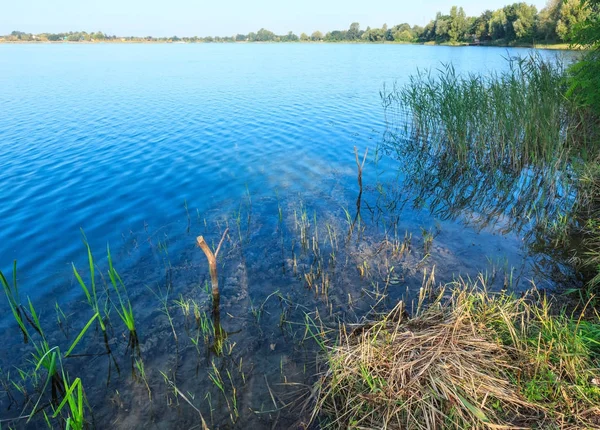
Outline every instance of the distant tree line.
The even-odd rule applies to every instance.
[[[284,35],[277,35],[271,31],[262,28],[256,32],[223,37],[143,37],[119,37],[98,32],[80,32],[32,34],[16,31],[0,38],[6,41],[57,41],[80,42],[112,41],[137,42],[265,42],[394,42],[423,43],[427,42],[456,44],[461,43],[491,43],[500,44],[527,43],[556,43],[572,41],[575,28],[592,13],[589,5],[578,0],[549,0],[548,5],[539,12],[535,6],[523,2],[515,3],[493,11],[487,10],[477,17],[468,17],[462,7],[453,6],[447,14],[438,13],[425,27],[404,23],[391,27],[384,23],[381,28],[371,28],[361,29],[358,22],[353,22],[347,30],[336,30],[324,33],[316,31],[311,34],[301,33],[299,37],[291,31]]]

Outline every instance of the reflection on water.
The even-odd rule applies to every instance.
[[[435,216],[444,219],[454,219],[460,217],[469,224],[482,228],[492,226],[504,234],[525,231],[530,234],[543,223],[560,218],[569,212],[575,201],[574,181],[567,173],[529,168],[516,171],[511,169],[503,170],[488,169],[474,162],[458,162],[449,154],[439,153],[433,154],[425,147],[415,145],[407,138],[398,139],[393,135],[387,135],[382,146],[388,154],[393,154],[399,159],[406,193],[411,196],[412,202],[415,206],[426,205]]]

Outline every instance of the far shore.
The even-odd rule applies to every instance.
[[[395,42],[390,41],[380,42],[346,41],[340,41],[336,42],[328,41],[307,41],[285,42],[278,41],[255,42],[240,41],[214,42],[206,42],[202,41],[194,42],[179,41],[159,40],[125,40],[121,39],[115,40],[91,41],[16,41],[0,39],[0,44],[71,44],[75,45],[80,44],[88,45],[103,44],[350,44],[373,45],[416,45],[439,46],[462,47],[470,46],[475,47],[529,48],[536,49],[561,50],[582,50],[582,48],[565,43],[545,44],[523,44],[525,43],[513,44],[477,43],[444,43],[422,42]]]

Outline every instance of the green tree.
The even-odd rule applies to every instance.
[[[581,5],[588,8],[589,14],[584,21],[575,26],[570,42],[589,49],[581,60],[570,67],[569,72],[569,88],[568,95],[573,99],[582,105],[588,107],[598,115],[600,115],[600,0],[582,0]]]
[[[350,26],[346,34],[347,41],[348,40],[355,40],[359,39],[361,35],[360,32],[360,26],[358,22],[353,22]]]
[[[449,39],[449,35],[451,19],[449,16],[443,16],[439,12],[436,17],[435,24],[435,39],[438,41],[445,41]]]
[[[513,4],[514,16],[515,18],[512,24],[515,37],[520,40],[533,39],[535,32],[537,16],[537,9],[535,6],[524,3]]]
[[[263,28],[262,28],[256,33],[255,40],[255,41],[260,42],[262,42],[275,41],[276,37],[276,35],[272,32]]]
[[[299,40],[299,37],[296,35],[291,31],[289,31],[287,35],[280,37],[280,40],[284,42],[295,42]]]
[[[413,33],[409,30],[405,30],[401,31],[396,31],[394,34],[394,39],[395,41],[404,42],[411,42],[415,40]]]
[[[555,28],[556,34],[560,40],[569,42],[573,33],[573,32],[578,25],[586,21],[590,13],[590,8],[586,4],[582,4],[579,0],[566,0],[561,2],[556,19],[556,26]]]
[[[492,17],[493,12],[491,10],[487,10],[480,15],[480,16],[473,20],[470,31],[475,37],[481,41],[491,39],[489,28],[489,24]]]
[[[322,41],[324,37],[322,33],[320,31],[316,31],[311,34],[311,40],[314,41]]]
[[[303,32],[302,34],[301,32],[300,39],[301,41],[305,42],[310,40],[308,35],[307,34]]]
[[[549,0],[546,6],[538,13],[537,34],[537,38],[547,42],[551,41],[555,41],[559,38],[556,33],[556,23],[563,0]]]
[[[462,7],[452,6],[450,13],[449,27],[447,32],[450,42],[457,42],[463,40],[468,29],[468,23],[465,12]]]
[[[489,33],[494,40],[500,39],[506,37],[506,30],[508,22],[504,9],[498,9],[492,13],[492,15],[489,21]]]

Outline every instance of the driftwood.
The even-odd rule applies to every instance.
[[[227,336],[227,334],[221,326],[220,319],[220,295],[218,283],[217,258],[222,245],[228,233],[229,229],[228,227],[224,232],[216,250],[214,254],[202,236],[197,236],[197,244],[205,254],[208,261],[212,287],[213,308],[214,342],[213,349],[217,354],[221,354],[223,343]]]
[[[197,240],[197,244],[202,250],[206,256],[207,260],[208,260],[210,273],[213,299],[218,299],[220,294],[219,291],[218,281],[217,262],[217,257],[229,229],[227,228],[223,234],[218,246],[214,254],[202,236],[198,236],[196,240]]]
[[[348,236],[348,240],[350,240],[353,231],[356,223],[360,218],[361,205],[362,199],[363,188],[362,179],[362,174],[368,153],[368,148],[366,148],[363,159],[361,164],[359,160],[358,149],[354,146],[354,150],[358,172],[358,177],[359,193],[357,198],[356,207],[357,208],[355,217],[349,230]]]

